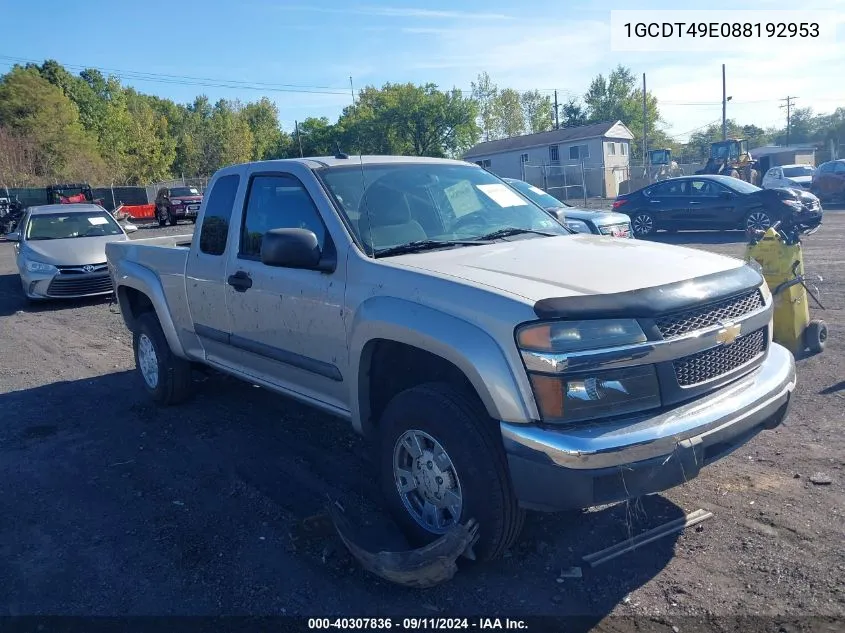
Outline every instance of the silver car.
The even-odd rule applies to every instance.
[[[16,260],[24,293],[28,299],[73,298],[111,294],[112,288],[105,252],[105,245],[110,242],[129,240],[127,233],[138,229],[132,224],[121,226],[108,211],[95,204],[56,204],[30,207],[25,212],[17,231],[6,235],[6,239],[15,242]]]

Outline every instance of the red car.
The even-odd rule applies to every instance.
[[[155,214],[160,226],[170,225],[175,226],[179,219],[189,219],[195,224],[203,197],[197,188],[193,187],[184,186],[180,187],[163,188],[158,191],[155,202]]]
[[[845,159],[840,159],[827,162],[820,165],[815,172],[811,186],[811,192],[815,194],[822,202],[837,202],[845,203]]]

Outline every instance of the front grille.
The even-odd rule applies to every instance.
[[[90,267],[87,271],[85,267],[81,265],[65,266],[57,266],[62,275],[87,274],[96,273],[106,271],[108,267],[107,262],[88,265]]]
[[[57,275],[51,282],[47,291],[47,295],[57,297],[95,294],[112,292],[112,282],[109,275],[102,275],[86,277],[79,277],[75,275]]]
[[[765,329],[761,329],[744,336],[739,337],[734,343],[698,353],[676,360],[673,364],[678,384],[683,387],[693,386],[707,381],[728,373],[752,361],[765,350]]]
[[[664,339],[671,339],[693,331],[713,326],[721,322],[736,319],[764,306],[761,292],[756,289],[744,294],[692,309],[665,315],[657,318],[655,322]]]

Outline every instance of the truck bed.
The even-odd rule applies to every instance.
[[[190,323],[185,284],[185,272],[192,235],[178,235],[109,243],[106,247],[106,253],[115,285],[127,285],[135,288],[150,296],[155,294],[154,288],[159,286],[163,295],[162,307],[173,319],[175,323]]]

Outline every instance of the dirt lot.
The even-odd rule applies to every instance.
[[[779,430],[766,432],[683,487],[630,504],[570,514],[530,516],[522,541],[502,562],[482,565],[465,564],[450,584],[423,592],[401,589],[370,577],[353,563],[331,533],[305,534],[301,520],[319,513],[328,494],[353,507],[377,496],[367,448],[343,423],[255,387],[213,375],[198,382],[195,400],[178,408],[160,409],[150,405],[135,373],[129,337],[115,306],[104,300],[26,307],[15,271],[12,243],[0,244],[0,614],[164,614],[479,615],[581,614],[596,622],[608,615],[640,615],[670,626],[688,616],[845,614],[845,211],[829,211],[823,229],[805,241],[807,268],[824,276],[823,297],[831,337],[824,355],[799,361],[799,383],[791,415]],[[682,535],[654,543],[576,578],[557,580],[561,570],[580,564],[580,557],[699,507],[716,516]],[[739,256],[744,248],[741,234],[684,233],[659,239]],[[135,238],[192,231],[188,224],[173,229],[144,228]],[[816,486],[809,478],[822,471],[833,483]]]

